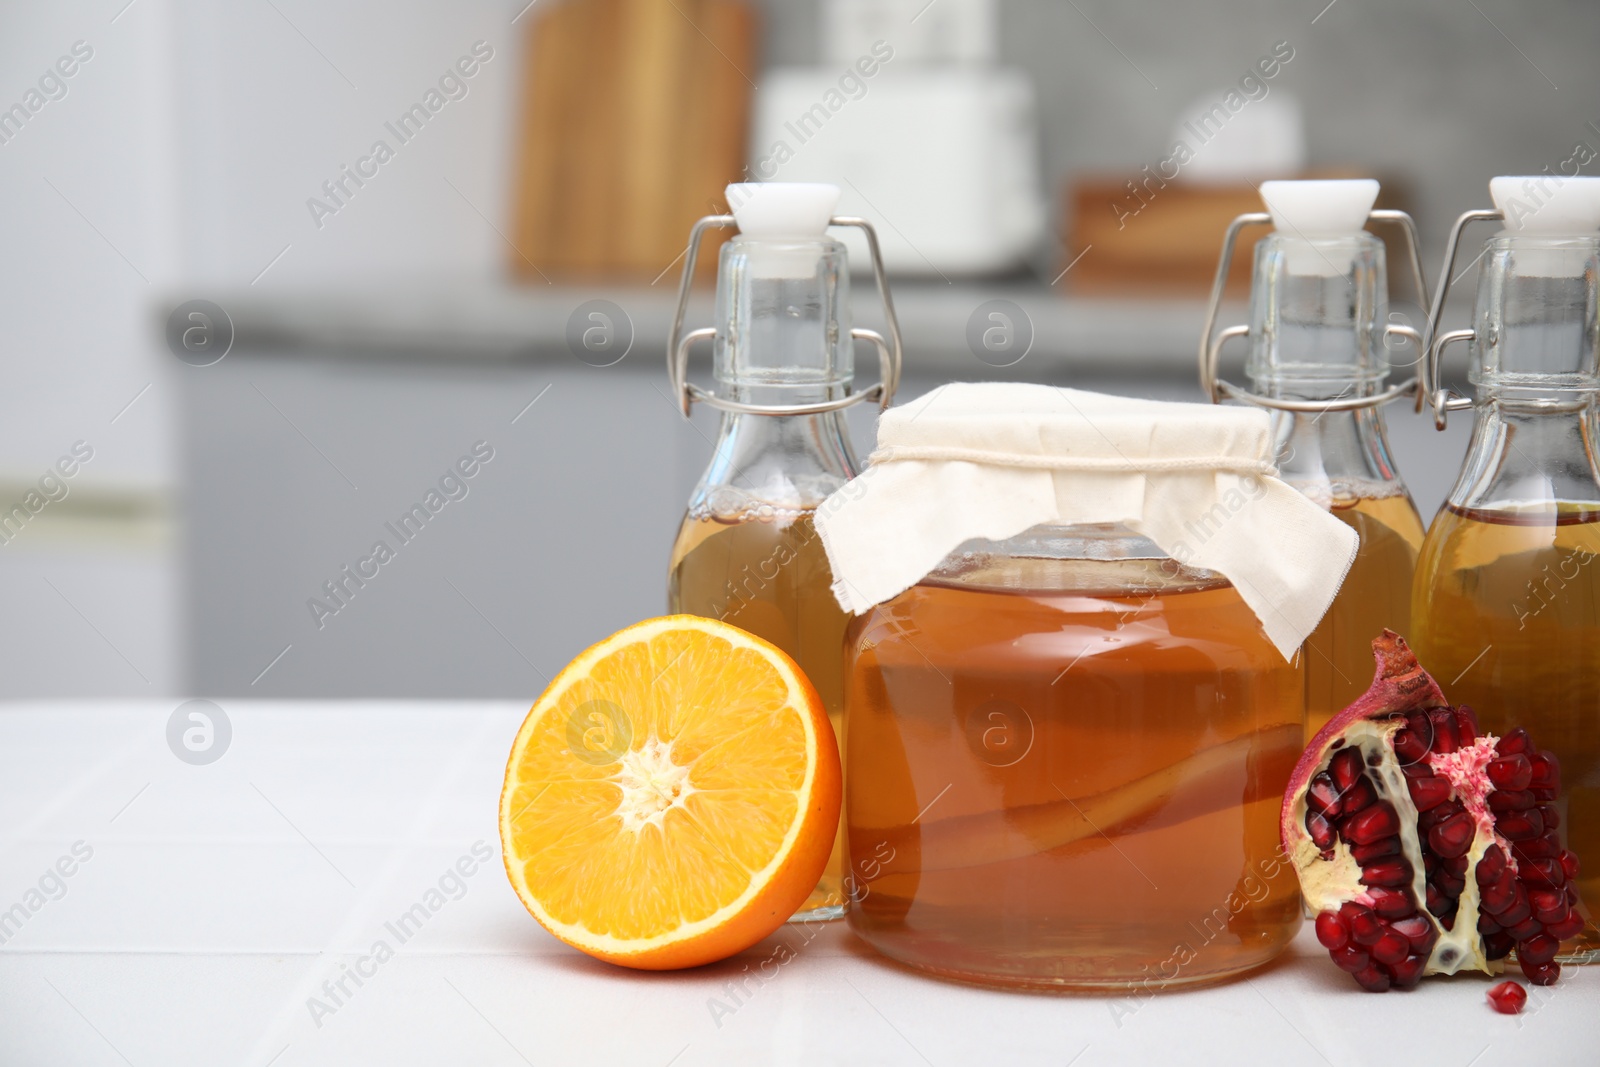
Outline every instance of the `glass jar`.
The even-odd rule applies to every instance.
[[[1304,670],[1281,655],[1232,584],[1215,573],[1188,568],[1120,525],[1036,527],[1007,541],[968,541],[918,583],[853,620],[846,636],[848,920],[856,934],[893,959],[936,974],[988,984],[1046,988],[1148,989],[1218,980],[1265,963],[1285,948],[1301,921],[1296,876],[1279,849],[1281,793],[1302,747]]]

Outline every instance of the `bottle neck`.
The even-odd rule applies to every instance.
[[[784,416],[725,413],[710,463],[689,502],[690,514],[730,521],[770,518],[776,513],[815,509],[830,494],[861,472],[842,411],[814,415]]]
[[[1347,506],[1361,499],[1372,499],[1406,494],[1406,487],[1393,461],[1381,409],[1370,407],[1355,410],[1314,413],[1273,412],[1273,424],[1281,479],[1326,508]]]
[[[1505,512],[1546,512],[1575,504],[1582,510],[1600,510],[1600,411],[1593,392],[1549,390],[1544,397],[1529,398],[1520,391],[1480,387],[1472,438],[1463,470],[1449,497],[1449,505],[1461,510]]]

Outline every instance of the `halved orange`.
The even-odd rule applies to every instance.
[[[799,667],[777,647],[725,623],[680,614],[640,622],[587,649],[563,669],[533,706],[519,731],[510,754],[499,812],[503,856],[512,887],[533,917],[555,936],[597,958],[643,970],[681,968],[719,960],[747,948],[776,929],[805,901],[828,862],[838,823],[842,789],[837,745],[821,700]]]

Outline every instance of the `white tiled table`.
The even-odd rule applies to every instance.
[[[0,706],[0,910],[24,905],[0,931],[0,1067],[73,1065],[534,1064],[985,1064],[1409,1064],[1432,1067],[1600,1063],[1600,968],[1571,969],[1554,990],[1534,990],[1525,1015],[1505,1018],[1488,1010],[1481,976],[1429,981],[1411,994],[1364,995],[1326,961],[1306,930],[1282,960],[1243,982],[1144,1000],[995,993],[926,979],[879,959],[839,925],[787,929],[737,959],[693,972],[655,975],[626,972],[590,960],[547,937],[518,905],[499,867],[495,815],[502,762],[525,707],[498,703],[224,703],[233,735],[222,758],[198,767],[177,759],[165,740],[172,705],[78,704]],[[794,956],[762,983],[745,976],[779,952],[778,939],[788,940]],[[395,952],[381,963],[371,956],[380,940]]]

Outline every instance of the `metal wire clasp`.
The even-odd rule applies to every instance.
[[[1476,331],[1470,328],[1439,333],[1443,311],[1453,281],[1452,275],[1463,230],[1474,221],[1504,221],[1504,214],[1496,209],[1477,209],[1463,213],[1453,225],[1448,242],[1443,268],[1431,307],[1428,325],[1430,341],[1424,363],[1422,389],[1433,412],[1436,429],[1445,430],[1449,411],[1472,408],[1473,400],[1469,397],[1452,396],[1443,388],[1441,371],[1444,352],[1452,343],[1476,340]]]
[[[876,400],[882,410],[889,406],[898,387],[902,363],[902,340],[876,232],[866,218],[834,215],[828,225],[861,228],[866,237],[878,292],[882,301],[889,335],[888,340],[872,329],[851,328],[851,339],[870,342],[879,353],[880,382],[863,391],[819,403],[788,405],[755,405],[723,398],[688,381],[689,348],[698,341],[716,339],[717,329],[711,326],[683,332],[700,245],[707,229],[736,227],[733,215],[714,215],[700,218],[691,229],[667,351],[669,379],[684,416],[689,416],[693,402],[701,402],[723,411],[750,414],[781,415],[806,415],[836,411],[866,400]]]
[[[1331,412],[1352,410],[1380,405],[1403,396],[1416,394],[1416,410],[1420,411],[1422,398],[1417,376],[1374,395],[1333,400],[1299,401],[1262,396],[1219,378],[1218,371],[1221,350],[1229,340],[1250,335],[1249,325],[1238,324],[1216,331],[1215,326],[1230,271],[1235,246],[1240,232],[1245,226],[1271,224],[1272,216],[1265,211],[1240,214],[1230,224],[1225,234],[1217,270],[1206,311],[1198,355],[1200,384],[1206,396],[1215,404],[1225,397],[1279,410],[1299,412]],[[1399,223],[1405,236],[1414,283],[1421,302],[1426,303],[1428,296],[1420,255],[1420,244],[1414,220],[1406,212],[1379,208],[1368,213],[1368,220]],[[1385,341],[1392,335],[1408,339],[1424,358],[1427,353],[1426,337],[1413,327],[1390,323],[1384,327]]]

